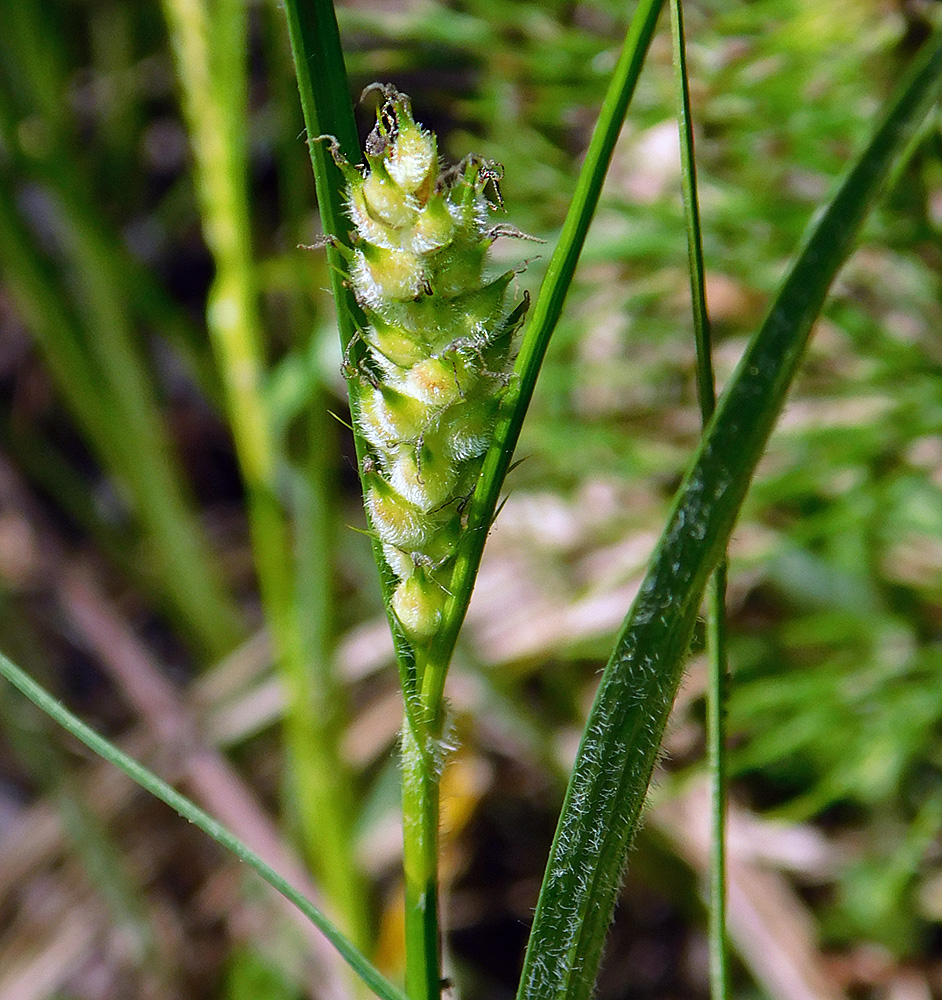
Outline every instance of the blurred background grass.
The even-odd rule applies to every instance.
[[[84,716],[190,790],[256,843],[310,845],[283,765],[280,691],[259,603],[242,485],[205,318],[216,261],[207,248],[166,23],[156,2],[26,0],[5,9],[0,37],[0,645]],[[732,543],[730,601],[732,775],[731,916],[738,996],[776,999],[942,996],[942,340],[942,135],[931,120],[837,284]],[[565,777],[601,664],[632,596],[699,428],[667,34],[656,40],[531,412],[458,653],[450,694],[459,748],[444,785],[449,972],[466,1000],[510,998]],[[8,690],[0,695],[0,997],[113,1000],[124,997],[321,998],[330,995],[313,940],[212,846],[63,740]],[[323,256],[297,249],[319,232],[282,11],[271,3],[251,6],[245,35],[251,264],[267,346],[262,392],[279,451],[276,487],[300,560],[333,591],[332,657],[339,680],[330,708],[356,792],[348,809],[377,958],[393,975],[401,965],[395,740],[399,711],[396,679],[366,539],[345,527],[362,525],[351,447],[341,422],[319,422],[320,464],[302,475],[312,420],[345,407]],[[701,0],[686,7],[708,280],[720,378],[730,372],[801,234],[928,28],[936,3],[880,0]],[[401,3],[348,3],[338,10],[354,94],[376,79],[396,83],[453,160],[472,150],[502,162],[509,222],[553,241],[624,29],[624,5],[605,1]],[[702,670],[696,646],[605,963],[600,998],[704,996]],[[334,553],[304,548],[312,517],[298,483],[320,483]],[[535,292],[544,262],[536,255],[519,282]]]

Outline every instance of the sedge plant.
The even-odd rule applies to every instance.
[[[434,137],[415,121],[410,102],[391,86],[380,86],[378,118],[361,159],[333,9],[326,0],[285,5],[312,155],[349,382],[360,473],[402,683],[404,720],[401,739],[405,876],[406,993],[379,973],[346,934],[210,817],[76,719],[11,662],[0,656],[0,672],[67,729],[252,866],[321,928],[369,989],[386,1000],[434,1000],[442,991],[438,897],[438,798],[442,764],[449,742],[444,691],[446,674],[499,497],[550,336],[560,315],[614,146],[658,20],[662,0],[638,3],[586,156],[577,191],[534,307],[513,293],[513,273],[488,274],[485,253],[494,239],[521,234],[496,218],[498,168],[474,156],[442,170]],[[852,249],[857,231],[942,90],[942,36],[927,42],[864,147],[807,234],[767,314],[706,424],[639,592],[615,642],[583,734],[542,885],[521,975],[517,1000],[584,1000],[591,995],[621,879],[708,580],[720,565],[733,525],[832,281]],[[692,258],[700,247],[693,221]]]

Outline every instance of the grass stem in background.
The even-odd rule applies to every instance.
[[[711,833],[709,871],[709,963],[712,1000],[727,1000],[729,993],[726,922],[726,834],[727,818],[726,704],[728,684],[728,669],[726,649],[726,587],[727,567],[725,557],[718,564],[708,586],[707,611],[707,654],[709,667],[706,699],[707,717],[707,755],[711,782]],[[697,358],[698,390],[703,426],[708,424],[716,407],[715,379],[713,371],[711,331],[706,299],[702,237],[687,66],[682,0],[670,0],[670,5],[681,160],[681,177],[686,224],[692,308]]]
[[[196,166],[197,185],[206,239],[217,266],[208,311],[208,324],[226,392],[227,407],[247,493],[251,533],[262,600],[272,632],[287,697],[285,728],[291,778],[304,845],[327,895],[354,939],[364,946],[369,937],[365,895],[356,863],[349,796],[337,794],[337,788],[351,785],[338,749],[336,717],[321,711],[312,692],[321,691],[330,656],[322,628],[304,631],[318,609],[300,605],[312,591],[298,588],[298,560],[311,560],[304,572],[330,573],[329,561],[321,551],[298,551],[281,494],[283,462],[264,393],[265,355],[251,244],[248,192],[245,55],[247,11],[239,0],[208,5],[201,0],[165,0],[164,7],[171,31]],[[314,591],[330,586],[326,579]]]
[[[114,477],[122,497],[143,530],[143,552],[137,554],[162,594],[164,607],[203,656],[211,659],[229,653],[243,633],[238,610],[220,575],[217,556],[206,542],[160,412],[157,388],[147,374],[129,306],[128,288],[114,262],[112,248],[88,213],[75,210],[86,187],[60,132],[53,127],[59,118],[45,120],[49,141],[30,154],[23,150],[16,121],[28,113],[47,115],[44,80],[60,76],[53,45],[43,59],[26,59],[32,68],[20,80],[17,94],[0,87],[0,130],[16,164],[34,166],[29,172],[48,185],[32,190],[33,197],[45,199],[47,225],[63,264],[64,279],[49,266],[15,201],[24,188],[4,169],[1,215],[0,254],[15,294],[66,401],[84,427],[105,470]],[[15,16],[0,43],[0,62],[7,67],[35,34],[37,9]]]

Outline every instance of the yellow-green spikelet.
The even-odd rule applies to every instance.
[[[507,293],[514,271],[485,278],[486,251],[497,234],[488,224],[492,205],[484,191],[497,177],[493,167],[475,156],[448,170],[440,171],[435,137],[414,121],[408,98],[389,87],[383,87],[384,98],[366,148],[366,165],[360,172],[346,166],[348,210],[355,229],[349,279],[369,324],[362,334],[369,349],[364,368],[357,426],[376,457],[367,476],[367,506],[373,528],[381,538],[387,562],[399,580],[391,604],[406,636],[417,645],[430,641],[440,622],[466,500],[474,489],[483,456],[491,441],[499,400],[510,379],[513,335],[525,312],[526,300],[507,308]]]

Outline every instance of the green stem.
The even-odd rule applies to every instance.
[[[727,885],[726,852],[728,777],[726,746],[726,721],[729,680],[725,621],[726,609],[727,564],[724,559],[715,570],[708,589],[707,636],[709,671],[707,694],[707,752],[709,769],[712,776],[710,824],[712,828],[709,871],[710,901],[708,925],[711,1000],[725,1000],[729,995],[729,978],[727,938]]]
[[[711,841],[709,865],[710,902],[708,926],[711,1000],[728,1000],[729,983],[726,924],[727,883],[726,868],[727,787],[726,740],[726,704],[728,685],[728,667],[726,651],[726,596],[727,566],[724,558],[717,566],[708,588],[707,637],[709,672],[707,691],[707,757],[711,778]],[[712,362],[711,330],[706,298],[702,236],[686,57],[682,0],[670,0],[670,7],[680,138],[682,191],[685,208],[692,306],[697,356],[698,390],[703,426],[707,426],[716,406],[715,380]]]
[[[423,733],[416,733],[407,717],[403,727],[401,754],[401,768],[405,895],[406,990],[409,1000],[439,1000],[441,993],[441,971],[438,896],[439,791],[440,775],[437,768],[430,768],[421,744]]]

